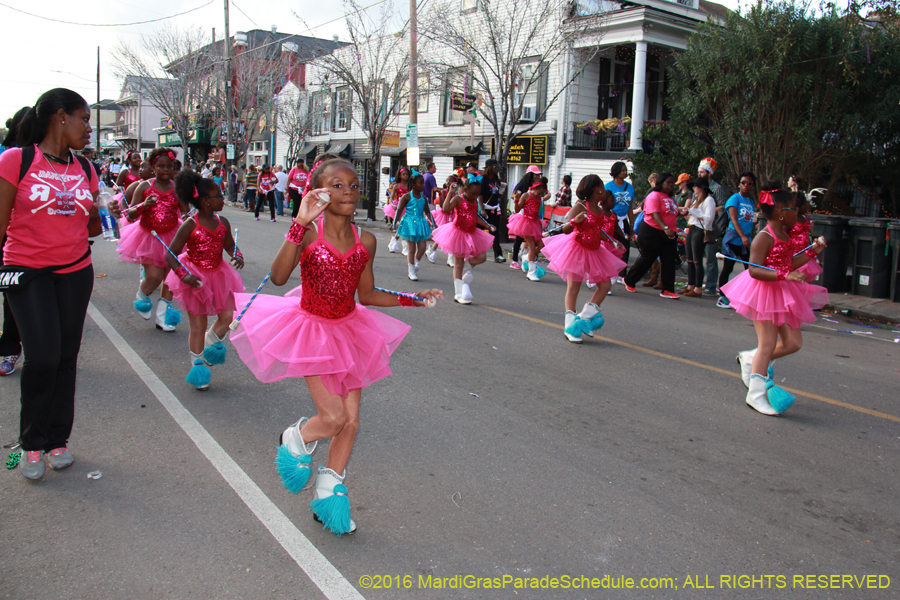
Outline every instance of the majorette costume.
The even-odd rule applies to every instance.
[[[388,203],[384,207],[383,211],[386,217],[393,219],[395,218],[399,204],[399,199],[409,192],[409,190],[405,188],[400,184],[398,182],[395,193]]]
[[[618,216],[613,212],[609,215],[600,214],[601,224],[601,228],[606,235],[602,235],[601,244],[603,248],[610,252],[615,256],[620,259],[625,255],[625,247],[622,243],[614,244],[613,242],[616,238],[616,226],[618,222]]]
[[[453,211],[454,217],[452,222],[443,225],[434,230],[431,238],[449,255],[460,257],[464,260],[482,254],[492,247],[494,239],[492,235],[476,227],[478,207],[476,203],[468,201],[464,195]],[[455,300],[460,303],[469,305],[472,301],[472,296],[469,286],[472,280],[472,274],[470,269],[463,274],[463,279],[454,279]]]
[[[330,393],[346,397],[350,391],[360,389],[391,374],[389,359],[411,327],[376,310],[371,310],[353,301],[357,287],[370,255],[359,239],[358,229],[354,228],[355,244],[342,255],[324,237],[324,219],[319,222],[317,239],[304,249],[300,259],[303,280],[302,291],[295,289],[284,297],[260,294],[243,317],[231,341],[242,360],[260,381],[273,382],[288,377],[319,376]],[[312,506],[316,516],[338,535],[352,531],[342,474],[320,467],[316,484],[316,498]],[[300,492],[310,474],[311,454],[316,442],[306,445],[299,434],[303,418],[285,431],[276,462],[285,484],[291,491]],[[306,228],[295,222],[285,239],[300,245]],[[236,301],[240,306],[249,300],[250,294],[236,294]]]
[[[579,202],[585,209],[583,221],[572,223],[575,230],[568,234],[548,238],[542,251],[549,260],[549,268],[566,281],[587,282],[604,282],[615,276],[625,267],[625,263],[605,248],[601,242],[607,238],[603,232],[603,218],[589,210],[587,206]],[[597,305],[588,302],[577,316],[573,311],[567,311],[565,317],[565,327],[571,341],[580,341],[580,332],[590,336],[603,325],[603,317]],[[611,222],[615,227],[616,219],[614,214]]]
[[[439,192],[438,200],[434,205],[431,211],[432,216],[435,222],[436,228],[452,221],[451,215],[442,211],[441,206],[441,202],[449,191],[450,190],[443,190]]]
[[[533,184],[526,196],[520,212],[508,217],[508,230],[510,235],[525,239],[528,235],[534,239],[537,246],[536,250],[540,250],[543,246],[543,230],[540,219],[540,212],[543,200],[532,195],[530,191],[544,184],[538,182]],[[539,281],[546,272],[538,266],[537,261],[531,262],[521,260],[521,267],[530,281]]]
[[[426,200],[422,197],[416,198],[414,193],[410,193],[410,197],[406,205],[397,230],[398,236],[403,240],[416,242],[427,240],[431,235],[431,228],[424,213]]]
[[[803,265],[797,270],[807,275],[807,281],[813,281],[824,271],[818,260],[818,254],[808,247],[812,241],[810,234],[812,223],[807,219],[805,223],[797,222],[788,233],[794,254],[803,250],[811,259]]]
[[[124,179],[123,185],[120,187],[124,190],[127,189],[130,184],[140,181],[140,179],[138,176],[134,175],[130,167]]]
[[[150,208],[142,211],[139,218],[121,229],[119,242],[117,250],[120,260],[137,264],[168,268],[167,251],[159,241],[154,239],[150,231],[155,231],[164,243],[169,246],[174,238],[180,223],[180,207],[174,188],[166,192],[161,192],[154,187],[156,179],[152,178],[140,201],[152,196],[156,197],[156,203]],[[180,312],[174,309],[168,301],[160,298],[157,303],[155,320],[157,328],[167,331],[174,331],[176,325],[181,321]],[[150,319],[152,308],[152,301],[139,290],[133,307],[146,319]]]
[[[787,325],[793,329],[799,329],[803,323],[811,323],[817,320],[813,310],[823,307],[827,303],[828,295],[825,288],[804,282],[786,281],[786,277],[793,269],[793,243],[779,240],[772,231],[769,224],[764,231],[773,238],[774,244],[762,265],[777,270],[778,281],[755,280],[748,269],[722,287],[722,292],[729,300],[733,308],[740,314],[753,321],[769,321],[778,326]],[[772,364],[770,363],[767,376],[752,373],[752,364],[757,348],[738,353],[737,361],[741,368],[742,381],[748,387],[747,404],[763,414],[774,415],[780,414],[792,404],[793,396],[774,385]]]

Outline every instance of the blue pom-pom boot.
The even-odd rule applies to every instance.
[[[224,364],[226,360],[227,349],[223,343],[228,334],[228,330],[221,339],[215,333],[211,327],[206,333],[205,338],[205,346],[203,354],[205,362],[209,365],[217,365]]]
[[[770,405],[779,415],[788,409],[795,402],[796,398],[784,389],[776,386],[770,379],[767,384],[767,398]]]
[[[315,497],[311,504],[314,519],[339,537],[344,534],[354,533],[357,527],[355,522],[350,518],[350,507],[347,488],[343,484],[346,474],[339,475],[333,470],[320,466],[317,473]]]
[[[157,302],[155,318],[155,323],[157,328],[167,332],[171,332],[175,331],[176,327],[181,321],[181,315],[180,311],[172,307],[172,303],[161,298]]]
[[[598,305],[594,303],[586,303],[581,312],[577,314],[579,325],[583,334],[593,337],[593,333],[601,328],[605,321]]]
[[[573,343],[580,343],[584,340],[581,336],[582,330],[580,320],[573,311],[566,311],[565,316],[564,334],[567,340]]]
[[[771,380],[761,374],[750,374],[746,403],[752,408],[762,414],[769,416],[777,416],[779,413],[770,405],[767,394],[769,385],[772,385]]]
[[[190,352],[192,367],[186,378],[186,382],[196,388],[197,390],[204,391],[208,389],[211,381],[211,372],[204,362],[202,355]]]
[[[280,439],[281,443],[278,450],[275,462],[277,470],[285,487],[293,493],[298,493],[305,487],[312,473],[311,468],[312,461],[311,456],[317,445],[316,441],[306,444],[299,429],[308,419],[304,417],[286,429],[282,434]]]
[[[145,320],[149,320],[152,315],[153,304],[151,299],[139,289],[136,295],[136,299],[133,304],[135,309]]]

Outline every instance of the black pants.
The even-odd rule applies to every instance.
[[[728,282],[736,264],[741,264],[745,270],[749,267],[745,265],[726,258],[723,262],[723,266],[719,276],[718,287],[720,288]],[[738,246],[729,244],[729,246],[734,255],[743,260],[749,260],[749,249],[742,244]]]
[[[292,208],[291,213],[293,219],[296,219],[299,210],[301,198],[299,191],[293,188],[289,188],[289,198],[292,204]]]
[[[271,191],[266,194],[258,193],[255,211],[255,217],[259,217],[261,207],[264,202],[268,203],[272,221],[275,220],[275,204],[274,191]]]
[[[630,222],[626,217],[623,223],[623,230],[624,236],[616,236],[616,238],[624,247],[625,251],[621,259],[625,262],[626,265],[618,275],[624,278],[628,269],[628,263],[630,256],[631,244],[629,241],[627,236],[631,235],[632,229]]]
[[[0,335],[0,357],[17,355],[21,353],[21,341],[17,325],[9,304],[8,297],[4,293],[3,302],[3,329]],[[5,245],[6,237],[0,243],[0,264],[3,263],[2,247]]]
[[[513,261],[519,262],[521,248],[523,240],[522,238],[517,236],[515,239],[513,249]]]
[[[646,224],[642,224],[638,240],[640,252],[640,256],[634,264],[628,271],[625,277],[625,284],[634,288],[636,284],[652,266],[658,257],[661,264],[661,276],[663,291],[674,292],[675,272],[675,263],[677,255],[677,239],[670,239],[664,231]]]
[[[11,307],[21,334],[25,358],[21,376],[20,442],[25,451],[51,450],[66,445],[73,425],[77,358],[80,347],[86,312],[94,281],[93,268],[89,266],[73,273],[38,275],[25,288],[8,294]]]
[[[688,282],[689,286],[702,287],[704,277],[703,262],[705,255],[705,232],[701,227],[692,226],[688,231],[685,246],[688,263]]]
[[[493,233],[494,240],[493,245],[494,258],[502,256],[502,249],[499,240],[503,233],[501,225],[503,218],[502,212],[487,211],[487,221],[497,229]]]

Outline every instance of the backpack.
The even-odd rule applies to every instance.
[[[730,219],[728,211],[725,207],[720,207],[723,209],[717,212],[714,222],[713,229],[713,233],[715,237],[715,243],[719,242],[723,239],[728,227],[730,223]]]
[[[21,181],[25,176],[33,163],[35,156],[35,145],[29,145],[22,148],[22,160],[19,173],[19,181]],[[81,165],[87,176],[88,182],[91,183],[94,172],[94,169],[90,162],[84,157],[76,154],[75,157]]]

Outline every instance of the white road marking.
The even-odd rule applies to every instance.
[[[364,600],[363,596],[343,576],[294,525],[224,450],[120,335],[91,302],[87,312],[101,330],[182,429],[234,490],[242,500],[325,596],[331,600]]]

